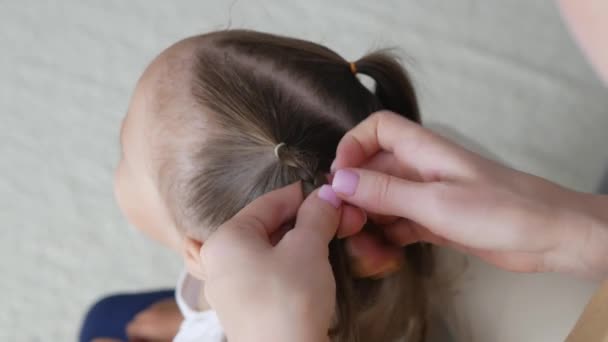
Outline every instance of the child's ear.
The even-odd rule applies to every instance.
[[[194,277],[200,280],[204,280],[204,273],[203,266],[201,260],[200,252],[203,242],[200,241],[187,236],[184,236],[184,253],[183,255],[186,267],[189,273]]]

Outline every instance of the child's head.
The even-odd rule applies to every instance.
[[[177,240],[176,231],[183,235],[193,251],[185,253],[186,261],[196,275],[198,247],[215,229],[256,197],[299,180],[317,187],[329,169],[338,141],[347,131],[374,111],[384,108],[395,111],[415,121],[419,120],[418,108],[411,84],[400,65],[382,53],[369,54],[352,65],[331,50],[309,42],[254,32],[233,30],[217,32],[184,40],[164,51],[148,68],[138,83],[122,130],[123,157],[117,170],[116,190],[120,205],[134,225],[160,239]],[[384,280],[356,279],[351,273],[341,241],[333,241],[330,247],[338,294],[337,339],[351,341],[356,335],[362,340],[391,340],[396,336],[410,334],[414,339],[422,334],[426,311],[426,300],[422,280],[422,268],[431,264],[431,256],[426,246],[416,245],[404,249],[405,266],[396,274]],[[363,86],[353,71],[370,76],[376,84],[374,93]]]

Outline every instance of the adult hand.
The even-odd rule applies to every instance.
[[[303,200],[300,185],[295,184],[267,194],[257,199],[220,227],[203,245],[201,252],[206,297],[209,303],[216,311],[229,341],[319,341],[328,340],[328,333],[335,304],[335,282],[328,257],[328,244],[339,228],[352,231],[360,229],[364,219],[358,210],[342,208],[341,203],[329,185],[324,186]],[[295,222],[295,227],[289,230],[274,247],[269,236],[287,224]],[[344,222],[359,227],[345,227]]]
[[[607,198],[574,192],[540,178],[505,167],[462,148],[418,125],[390,112],[380,112],[371,116],[348,133],[339,144],[336,159],[332,167],[335,172],[332,186],[340,198],[367,211],[372,219],[387,223],[383,230],[390,241],[399,246],[421,241],[452,247],[508,270],[524,272],[558,271],[594,276],[605,276],[608,272]],[[361,232],[349,238],[348,244],[362,276],[376,275],[400,256],[395,247],[386,247],[365,232]]]

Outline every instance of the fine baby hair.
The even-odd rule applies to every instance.
[[[162,118],[168,122],[164,139],[169,140],[170,127],[187,126],[188,137],[182,136],[175,138],[185,143],[169,145],[160,161],[158,178],[160,190],[178,227],[188,236],[203,240],[215,229],[258,196],[300,180],[308,186],[307,192],[322,184],[333,160],[338,142],[348,130],[377,110],[388,109],[416,122],[421,122],[414,90],[406,72],[398,62],[386,52],[373,52],[354,62],[350,63],[328,48],[306,41],[245,30],[226,30],[191,38],[196,46],[189,68],[188,90],[194,101],[194,107]],[[342,241],[336,239],[330,243],[330,259],[336,281],[337,298],[335,320],[330,335],[333,341],[395,341],[405,337],[407,341],[422,341],[425,337],[430,314],[428,282],[433,277],[433,252],[428,244],[417,243],[403,248],[403,265],[398,271],[382,279],[358,278],[352,270]],[[362,84],[356,74],[368,75],[375,82],[375,88],[372,92]],[[372,232],[376,229],[371,222],[364,228]]]

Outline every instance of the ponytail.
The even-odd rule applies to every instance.
[[[412,324],[407,334],[409,341],[424,341],[428,332],[429,319],[432,308],[429,298],[430,281],[435,272],[435,260],[432,246],[427,243],[416,243],[404,247],[405,263],[400,271],[395,276],[385,278],[380,282],[383,289],[374,298],[374,305],[370,307],[367,315],[362,315],[368,320],[360,319],[359,325],[367,328],[362,331],[369,331],[371,336],[383,336],[381,332],[372,329],[380,320],[386,331],[384,336],[389,336],[386,332],[399,331],[398,325],[402,322],[390,316],[382,318],[382,314],[401,315],[410,315],[417,318],[411,320]],[[375,82],[375,89],[374,94],[382,109],[386,109],[399,114],[414,122],[421,123],[421,118],[418,103],[413,85],[407,72],[395,57],[385,51],[378,51],[367,55],[349,66],[353,74],[363,74],[372,78]],[[398,306],[391,306],[397,299],[409,306],[411,311]],[[374,311],[374,316],[368,313]],[[369,228],[374,229],[370,224]]]
[[[398,61],[397,58],[392,55],[385,50],[381,50],[372,53],[365,56],[353,64],[350,69],[358,73],[363,74],[372,78],[376,82],[375,95],[383,109],[387,109],[402,115],[414,122],[421,123],[419,108],[414,88],[407,72]],[[405,249],[407,260],[416,274],[424,276],[429,276],[433,273],[434,265],[431,246],[426,243],[418,243],[407,246]]]
[[[416,98],[415,91],[408,75],[396,58],[392,56],[385,51],[377,51],[365,56],[354,63],[351,68],[358,73],[366,75],[372,78],[376,82],[375,94],[384,109],[390,110],[403,115],[409,119],[416,122],[420,123],[420,116],[418,104]]]

